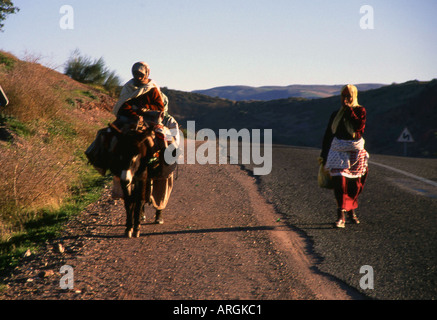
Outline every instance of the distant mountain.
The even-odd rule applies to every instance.
[[[211,97],[217,97],[237,101],[243,101],[256,100],[265,101],[292,98],[290,97],[312,99],[331,97],[338,94],[343,85],[291,85],[289,86],[264,86],[260,87],[240,86],[225,86],[202,90],[196,90],[191,92],[207,95]],[[379,88],[385,86],[384,84],[370,83],[366,84],[360,84],[356,85],[360,92]]]
[[[170,101],[170,113],[185,127],[188,120],[196,120],[196,129],[209,128],[218,133],[218,129],[273,129],[273,143],[320,148],[324,132],[331,113],[339,109],[340,105],[339,91],[332,97],[316,99],[293,98],[265,101],[235,101],[219,98],[213,98],[202,94],[168,90],[164,90]],[[427,82],[411,81],[400,84],[394,84],[366,91],[359,91],[359,103],[366,107],[367,113],[367,122],[365,134],[366,144],[366,149],[371,153],[398,155],[403,155],[403,144],[396,141],[406,126],[410,130],[415,142],[408,145],[408,156],[437,157],[437,79]]]

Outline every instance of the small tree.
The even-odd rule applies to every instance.
[[[14,4],[9,0],[0,0],[0,31],[3,31],[4,24],[1,22],[5,20],[7,15],[12,14],[13,14],[19,11],[19,8],[14,6]]]
[[[116,96],[118,95],[119,88],[121,84],[121,81],[118,75],[116,75],[115,71],[111,71],[107,76],[106,80],[104,84],[105,89],[109,91],[111,95]]]
[[[70,57],[65,66],[64,73],[77,81],[84,83],[90,83],[102,86],[112,94],[114,93],[120,85],[121,81],[114,71],[110,71],[105,65],[104,59],[102,57],[94,60],[88,57],[85,57],[80,54],[79,50],[76,49]]]

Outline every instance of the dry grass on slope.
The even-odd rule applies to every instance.
[[[93,139],[97,130],[113,119],[108,109],[112,108],[114,101],[106,95],[90,87],[74,81],[68,77],[41,65],[35,61],[22,61],[10,54],[0,51],[0,84],[8,97],[10,104],[0,111],[0,195],[0,240],[8,239],[14,232],[25,230],[27,222],[37,220],[46,210],[55,210],[63,205],[66,199],[83,186],[84,181],[94,174],[86,162],[83,152]]]

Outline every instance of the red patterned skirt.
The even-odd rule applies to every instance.
[[[348,211],[356,209],[358,206],[358,197],[361,193],[364,187],[366,179],[368,174],[368,169],[363,176],[356,178],[350,178],[340,175],[336,176],[332,176],[332,180],[334,188],[334,192],[338,207],[340,209]]]

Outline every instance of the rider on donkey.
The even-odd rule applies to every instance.
[[[113,112],[119,120],[129,120],[123,117],[136,117],[138,119],[143,108],[156,111],[165,111],[164,99],[163,94],[156,82],[149,78],[150,72],[150,68],[146,62],[138,62],[133,65],[132,70],[133,78],[125,84],[122,90],[118,101],[113,108]]]
[[[113,112],[117,119],[114,124],[121,127],[139,123],[143,123],[143,116],[145,116],[147,111],[161,111],[165,120],[162,118],[167,126],[173,126],[169,129],[176,129],[176,134],[178,134],[178,128],[177,123],[174,118],[168,115],[167,109],[168,99],[161,91],[156,82],[149,78],[150,72],[150,68],[148,64],[144,62],[138,62],[133,65],[132,69],[133,79],[126,83],[121,92],[119,100],[114,107]],[[152,188],[150,198],[151,201],[156,210],[155,223],[163,224],[162,211],[166,206],[173,187],[173,173],[168,177],[151,179]],[[156,136],[161,138],[159,142],[167,146],[168,133],[166,136],[163,126],[157,126],[156,132]],[[117,178],[115,178],[113,183],[117,183]]]

